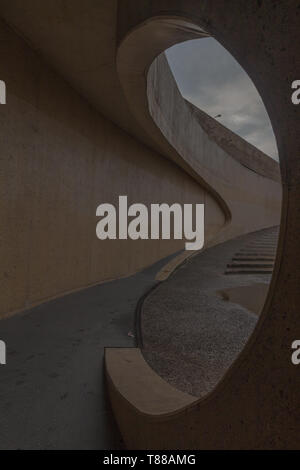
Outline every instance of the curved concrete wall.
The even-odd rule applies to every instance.
[[[217,192],[219,197],[226,205],[228,219],[226,226],[217,237],[218,241],[229,239],[242,234],[279,224],[280,220],[281,190],[281,177],[278,163],[226,128],[197,108],[183,99],[178,89],[164,54],[161,54],[151,65],[148,74],[147,90],[150,114],[159,129],[167,140],[182,158]]]
[[[99,241],[96,237],[96,207],[103,202],[118,203],[118,195],[128,195],[129,203],[142,202],[146,204],[163,202],[198,203],[205,202],[208,209],[206,235],[209,240],[224,226],[225,218],[221,209],[211,196],[189,176],[173,163],[131,137],[102,116],[81,97],[20,38],[5,25],[0,23],[0,57],[3,65],[0,78],[7,83],[7,104],[0,107],[1,159],[0,188],[1,250],[0,317],[25,309],[54,297],[110,279],[128,275],[184,247],[182,241]]]
[[[132,138],[103,117],[13,32],[1,25],[0,54],[4,65],[1,78],[7,82],[8,104],[0,108],[1,130],[1,316],[64,293],[113,277],[125,275],[179,248],[182,244],[164,242],[115,242],[100,244],[95,237],[95,209],[100,202],[115,202],[120,192],[140,202],[207,202],[211,218],[208,222],[209,237],[213,237],[223,226],[237,234],[242,227],[230,188],[238,188],[237,173],[232,181],[229,170],[213,179],[218,166],[211,167],[204,159],[200,165],[192,147],[181,155],[182,146],[167,131],[170,122],[165,122],[165,137],[154,122],[149,109],[147,91],[147,72],[154,59],[166,48],[182,40],[203,35],[204,30],[213,35],[232,53],[249,74],[260,92],[271,118],[279,148],[283,181],[283,211],[278,256],[269,296],[255,332],[241,355],[212,394],[201,401],[181,403],[176,411],[154,416],[146,410],[140,411],[124,398],[115,382],[110,383],[112,400],[121,423],[130,428],[128,446],[149,448],[294,448],[299,444],[299,372],[290,362],[290,345],[299,336],[300,270],[299,233],[300,229],[299,204],[300,146],[297,109],[290,101],[291,81],[300,73],[298,55],[299,34],[297,1],[275,2],[269,0],[253,2],[243,1],[229,3],[218,0],[122,0],[120,4],[119,29],[118,70],[128,105],[122,101],[120,108],[109,114],[109,99],[105,101],[106,114],[132,133]],[[59,29],[51,31],[51,24],[57,25],[57,2],[45,3],[34,17],[31,13],[39,2],[28,0],[24,11],[24,2],[0,1],[1,7],[38,49],[54,62],[72,84],[82,83],[81,92],[103,105],[94,58],[93,40],[97,38],[98,18],[91,9],[82,12],[82,2],[73,2],[61,13]],[[184,112],[192,119],[193,114],[210,139],[204,138],[209,149],[214,149],[228,169],[229,162],[245,176],[253,173],[271,187],[278,182],[274,174],[262,174],[258,167],[247,170],[228,146],[222,146],[206,126],[209,121],[187,107]],[[105,18],[112,54],[103,58],[115,64],[114,23]],[[114,104],[117,109],[121,91],[113,68],[113,84],[104,88],[114,94]],[[88,41],[78,40],[77,21],[80,25],[84,12],[84,24],[81,33],[94,32]],[[110,0],[106,2],[91,2],[107,11],[117,3]],[[242,191],[241,209],[247,211],[246,192]],[[258,229],[253,213],[247,230]],[[86,77],[94,69],[92,92]],[[33,31],[30,27],[33,16],[39,26]],[[72,59],[84,56],[85,67]],[[265,226],[274,222],[268,201],[267,206],[271,217]],[[257,208],[266,195],[257,195]],[[43,16],[49,7],[52,15]],[[115,10],[110,10],[111,16],[115,20]],[[74,78],[75,74],[82,76],[78,82]]]
[[[216,243],[230,237],[277,224],[280,210],[280,186],[271,173],[263,175],[245,168],[206,133],[178,91],[168,66],[162,59],[155,61],[149,75],[145,74],[159,51],[174,42],[174,21],[168,24],[168,33],[145,51],[141,47],[148,35],[153,33],[152,26],[159,29],[162,25],[155,22],[147,27],[143,27],[119,43],[116,66],[128,104],[128,118],[133,138],[104,117],[82,97],[23,40],[2,22],[0,31],[1,37],[0,54],[6,66],[1,77],[7,84],[7,105],[0,107],[2,142],[1,152],[2,160],[1,231],[2,269],[0,317],[25,309],[54,297],[107,280],[128,275],[184,247],[184,243],[177,241],[112,241],[100,242],[96,237],[96,207],[104,202],[117,204],[119,195],[128,195],[129,202],[156,203],[206,203],[206,243]],[[176,35],[176,40],[206,35],[202,30],[185,27]],[[249,145],[244,142],[244,152]],[[262,160],[269,159],[261,153]],[[175,111],[179,119],[174,121]],[[188,128],[189,134],[181,133]]]
[[[299,321],[300,292],[299,288],[300,270],[299,232],[300,228],[299,208],[300,142],[298,109],[291,103],[291,83],[300,72],[298,56],[299,33],[298,20],[299,10],[297,1],[292,0],[282,3],[269,0],[253,2],[244,1],[228,3],[224,1],[170,0],[155,1],[137,0],[120,1],[120,37],[127,37],[159,18],[161,25],[170,18],[189,20],[192,24],[209,32],[229,50],[252,78],[267,108],[278,144],[283,186],[283,199],[280,236],[275,269],[265,305],[255,330],[243,351],[211,394],[190,404],[188,398],[171,412],[167,407],[164,413],[155,413],[135,404],[125,379],[120,385],[114,376],[116,361],[122,364],[123,356],[118,358],[113,353],[107,356],[108,387],[117,418],[127,440],[128,447],[146,449],[293,449],[299,448],[299,393],[300,381],[299,370],[291,363],[291,346],[294,340],[300,336]],[[157,56],[157,38],[162,39],[167,35],[162,31],[152,37]],[[136,360],[141,368],[139,355],[136,351]],[[177,40],[177,33],[174,29],[174,44]],[[169,44],[173,43],[168,34]],[[152,396],[157,401],[157,393]]]

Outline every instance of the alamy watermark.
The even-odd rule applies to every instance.
[[[294,351],[291,357],[292,364],[295,365],[300,365],[300,340],[295,340],[292,344],[292,346],[291,346]]]
[[[0,340],[0,365],[6,365],[6,345],[4,341]]]
[[[300,80],[294,80],[292,84],[292,89],[297,90],[293,92],[292,95],[291,99],[293,104],[295,105],[299,105],[300,103]]]
[[[103,240],[125,240],[129,238],[133,240],[159,240],[160,238],[164,240],[170,240],[172,232],[174,240],[187,240],[185,246],[186,250],[201,250],[204,245],[204,204],[184,204],[183,206],[177,203],[170,206],[167,204],[151,204],[150,210],[143,204],[133,204],[128,207],[128,200],[127,196],[119,196],[119,210],[117,216],[117,210],[114,205],[106,203],[99,205],[96,211],[96,216],[102,219],[97,223],[96,232],[98,239]],[[173,229],[171,232],[171,221],[173,218]],[[193,224],[193,217],[195,214],[195,221]]]
[[[2,80],[0,80],[0,104],[6,104],[6,85],[4,81]]]

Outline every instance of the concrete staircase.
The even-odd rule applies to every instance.
[[[279,231],[278,226],[270,229],[262,231],[254,235],[253,239],[249,242],[234,255],[231,261],[227,266],[225,274],[229,275],[238,274],[272,274],[274,266],[276,255]]]

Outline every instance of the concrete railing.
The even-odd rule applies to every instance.
[[[188,105],[175,113],[162,105],[160,89],[154,85],[149,111],[147,97],[145,72],[162,51],[181,40],[194,37],[205,31],[211,34],[231,52],[252,78],[268,110],[279,147],[283,184],[283,204],[279,244],[274,273],[265,306],[253,334],[244,349],[218,385],[209,395],[200,400],[186,399],[186,403],[175,405],[172,412],[156,413],[155,409],[145,412],[128,392],[126,377],[116,363],[122,364],[128,352],[107,352],[106,362],[109,392],[116,418],[126,443],[130,448],[159,449],[227,449],[294,448],[298,446],[299,398],[300,377],[290,358],[291,345],[299,330],[300,292],[296,280],[300,278],[300,253],[297,241],[300,228],[298,188],[300,163],[297,156],[300,146],[300,135],[295,130],[296,113],[290,102],[289,89],[289,77],[294,77],[299,33],[296,17],[293,10],[294,2],[274,8],[272,2],[235,2],[229,9],[226,1],[197,2],[193,0],[154,2],[127,0],[119,3],[119,73],[129,104],[151,141],[158,145],[162,152],[207,185],[227,214],[228,227],[233,223],[234,230],[229,229],[228,236],[238,233],[239,213],[245,211],[256,230],[255,212],[250,210],[251,206],[259,210],[265,185],[278,189],[278,172],[271,161],[260,167],[260,161],[249,162],[249,151],[246,160],[242,161],[234,154],[239,146],[239,142],[232,148],[227,141],[225,147],[211,131],[209,122]],[[216,149],[212,159],[214,165],[204,161],[206,154],[193,153],[193,147],[183,140],[186,131],[197,140],[192,114],[209,138],[210,149]],[[244,171],[249,175],[249,184],[243,191],[235,193],[240,183],[233,180],[228,170],[230,157],[235,178],[240,176],[245,186]],[[141,383],[130,373],[131,379],[130,387],[136,395],[145,393],[145,382]],[[170,26],[175,17],[177,25],[180,19],[195,27],[179,28]],[[177,125],[175,131],[169,119],[184,119],[185,126]],[[141,367],[140,354],[132,353],[139,371]],[[155,82],[165,78],[156,72]],[[284,16],[288,29],[281,27]],[[275,190],[268,202],[274,203]],[[279,201],[275,196],[274,214]],[[259,13],[261,8],[266,9],[263,16]],[[289,46],[278,49],[278,44]],[[269,22],[264,21],[268,11]],[[155,397],[160,394],[156,388]]]

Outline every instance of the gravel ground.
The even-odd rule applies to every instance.
[[[143,305],[140,321],[143,340],[143,353],[146,360],[155,371],[173,386],[194,396],[201,397],[211,392],[243,348],[254,329],[258,318],[257,315],[238,305],[222,299],[218,292],[223,289],[258,283],[270,283],[271,276],[266,274],[224,275],[226,266],[236,252],[246,244],[254,241],[273,230],[269,229],[235,239],[207,250],[188,260],[166,281],[160,284],[146,299]]]

